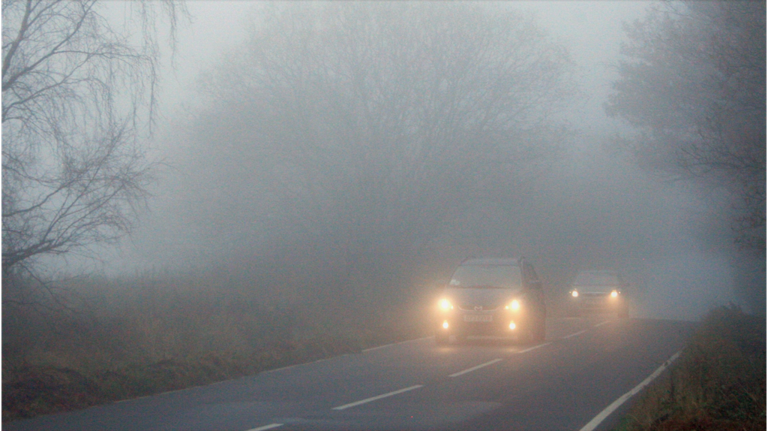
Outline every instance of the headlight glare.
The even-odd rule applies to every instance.
[[[579,294],[577,290],[573,290],[571,293],[572,297],[576,298],[577,296],[578,298]]]
[[[447,311],[453,309],[453,307],[449,300],[447,299],[443,299],[439,301],[439,308],[443,311]]]
[[[619,294],[617,290],[613,290],[610,295],[613,298],[617,298]]]

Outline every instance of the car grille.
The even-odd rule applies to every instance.
[[[608,293],[596,293],[589,292],[585,293],[580,293],[580,296],[586,297],[597,298],[603,298],[608,296],[610,294]]]
[[[501,306],[498,304],[473,304],[463,303],[458,305],[459,309],[465,311],[492,311],[496,310]]]
[[[604,293],[585,293],[581,295],[581,303],[583,307],[603,307],[607,305],[608,294]]]

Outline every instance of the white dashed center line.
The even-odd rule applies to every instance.
[[[275,423],[271,424],[256,428],[248,430],[249,431],[264,431],[276,428],[284,425],[282,424]]]
[[[363,349],[362,352],[368,352],[372,351],[389,347],[390,347],[396,344],[395,343],[392,343],[384,345],[365,349]]]
[[[490,365],[498,362],[502,360],[501,358],[498,358],[488,362],[468,369],[449,375],[449,377],[456,377],[476,370]]]
[[[403,344],[415,342],[433,338],[432,336],[427,336],[429,337],[423,337],[415,339],[399,342],[387,344],[385,345],[374,347],[362,350],[362,352],[368,352],[376,350],[394,346],[399,344]]]
[[[565,339],[566,339],[580,335],[586,332],[587,332],[587,330],[584,330],[577,332],[564,337],[562,338]]]
[[[528,352],[548,345],[552,343],[551,342],[547,342],[547,343],[542,344],[531,347],[522,351],[518,352],[520,354]]]
[[[332,408],[332,410],[342,410],[370,402],[402,393],[413,390],[423,387],[423,385],[416,385],[377,396],[358,401],[340,406]]]

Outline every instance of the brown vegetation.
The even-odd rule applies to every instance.
[[[392,306],[376,311],[364,306],[344,311],[316,298],[262,291],[255,286],[235,283],[216,273],[197,276],[146,276],[114,280],[91,277],[70,281],[69,293],[80,302],[70,301],[68,312],[36,311],[6,307],[3,318],[3,420],[10,420],[82,408],[97,404],[207,384],[284,366],[352,352],[385,343],[423,336],[427,329],[418,322],[416,310]]]
[[[712,310],[703,320],[700,328],[692,338],[678,361],[667,375],[652,385],[638,403],[632,407],[619,428],[623,431],[651,430],[656,431],[689,430],[764,430],[766,426],[766,331],[765,320],[744,313],[736,307],[721,307]]]

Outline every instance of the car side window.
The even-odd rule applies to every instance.
[[[533,281],[538,282],[539,280],[538,276],[535,271],[535,270],[532,265],[528,265],[530,273],[530,277],[531,281]]]
[[[525,263],[523,266],[523,270],[525,274],[525,278],[527,283],[530,287],[536,288],[538,283],[538,277],[532,265]]]

